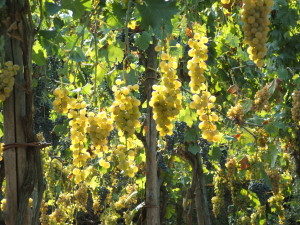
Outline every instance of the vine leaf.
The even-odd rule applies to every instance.
[[[173,17],[178,11],[177,7],[176,6],[176,1],[153,0],[146,0],[144,4],[142,5],[138,5],[137,7],[141,15],[142,20],[141,22],[141,26],[146,30],[148,30],[150,26],[151,27],[156,35],[161,38],[165,38],[172,30],[172,25],[171,20]]]
[[[144,50],[146,50],[149,46],[152,40],[152,37],[149,32],[143,32],[142,34],[135,39],[135,43],[139,49]]]
[[[114,45],[109,45],[107,49],[108,53],[108,57],[109,61],[113,62],[117,63],[115,62],[120,62],[122,61],[124,57],[124,53],[122,49],[122,48],[119,47]]]
[[[40,44],[38,41],[36,41],[33,47],[32,55],[32,59],[34,63],[35,63],[39,66],[45,65],[46,63],[46,59],[47,55],[45,50]]]
[[[195,155],[196,154],[200,151],[199,146],[195,144],[192,144],[188,146],[188,151]]]
[[[50,15],[53,15],[59,12],[61,8],[61,6],[57,4],[50,2],[45,2],[45,8],[46,12]]]
[[[73,17],[74,19],[78,19],[81,18],[86,11],[90,11],[88,10],[91,9],[91,0],[62,0],[62,8],[70,10],[73,12]]]
[[[70,54],[70,59],[76,62],[82,62],[86,60],[86,58],[81,48],[77,47],[75,47],[73,51]]]

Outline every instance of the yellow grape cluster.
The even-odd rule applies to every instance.
[[[0,70],[0,102],[3,101],[10,96],[11,91],[12,92],[15,81],[15,80],[14,76],[16,75],[18,70],[19,70],[19,66],[18,65],[14,65],[13,62],[9,61],[4,63],[4,67],[1,69]]]
[[[219,120],[219,117],[213,112],[210,110],[214,107],[214,103],[216,99],[207,89],[205,82],[204,72],[207,68],[205,61],[208,58],[207,53],[207,48],[206,44],[209,40],[207,38],[202,36],[198,33],[196,33],[193,38],[192,38],[187,42],[191,48],[189,51],[189,56],[192,57],[188,62],[187,67],[189,71],[189,75],[191,78],[189,85],[191,89],[192,93],[195,93],[192,98],[193,100],[190,105],[191,108],[196,109],[200,120],[202,121],[199,125],[199,127],[202,131],[202,137],[207,140],[213,142],[217,142],[221,140],[221,135],[214,123]]]
[[[258,67],[262,67],[264,64],[263,59],[265,56],[267,51],[266,44],[268,38],[269,26],[270,22],[268,16],[270,14],[272,5],[273,5],[273,0],[244,0],[243,8],[242,13],[242,21],[244,22],[243,29],[245,37],[245,43],[249,45],[247,50],[250,56],[250,59],[256,63]]]
[[[114,203],[116,210],[121,210],[123,208],[127,207],[132,204],[136,204],[137,202],[137,194],[136,187],[131,185],[129,185],[130,188],[126,188],[126,194],[122,195],[118,200],[118,201]]]
[[[129,177],[134,177],[134,175],[138,172],[138,168],[135,164],[135,158],[136,152],[133,150],[128,150],[125,145],[118,145],[114,152],[114,156],[117,158],[118,162],[118,169],[119,169],[124,172],[125,175]]]
[[[292,108],[291,110],[292,114],[292,118],[296,124],[300,125],[300,96],[300,91],[294,91],[292,97]]]
[[[96,113],[92,112],[88,113],[88,124],[87,131],[89,135],[92,145],[92,150],[93,148],[95,152],[98,156],[100,152],[104,152],[108,150],[107,143],[108,145],[108,141],[107,139],[110,133],[113,129],[113,121],[112,119],[108,117],[107,113],[103,111]]]
[[[86,148],[87,136],[86,137],[88,121],[87,116],[86,103],[79,98],[72,101],[70,103],[70,109],[68,113],[68,118],[72,119],[69,121],[70,129],[70,134],[71,144],[70,149],[73,153],[73,164],[78,167],[83,166],[87,163],[86,162],[90,157],[90,155]]]
[[[253,106],[254,110],[259,111],[263,110],[268,105],[268,101],[270,97],[269,89],[268,84],[261,89],[257,91],[254,97],[254,102]]]
[[[78,184],[83,181],[85,181],[90,174],[92,174],[93,167],[91,166],[88,167],[84,169],[77,168],[75,167],[72,172],[72,176],[73,175],[75,176],[74,180],[76,184]]]
[[[3,157],[4,145],[5,144],[0,142],[0,161],[2,161]]]
[[[279,192],[275,194],[268,199],[269,204],[272,209],[278,216],[279,220],[279,224],[286,224],[285,211],[284,205],[282,203],[284,202],[285,196],[284,198],[284,193]]]
[[[116,124],[122,135],[126,137],[130,137],[135,133],[135,129],[140,126],[139,118],[141,115],[139,109],[141,102],[135,97],[132,94],[133,91],[137,91],[139,87],[138,85],[130,85],[123,87],[119,86],[125,82],[118,80],[116,82],[116,86],[113,86],[115,100],[109,110],[112,112],[112,118]]]
[[[179,113],[182,106],[181,104],[182,100],[182,95],[180,91],[181,82],[177,80],[178,78],[176,71],[178,65],[176,59],[168,54],[164,52],[160,56],[162,60],[159,65],[162,81],[160,85],[154,85],[153,88],[152,97],[149,103],[150,106],[153,107],[153,118],[156,122],[156,127],[159,132],[161,136],[170,135],[173,133],[173,128],[174,126],[172,122],[176,119],[176,117]]]
[[[88,196],[88,189],[85,185],[81,185],[74,193],[74,197],[76,202],[77,202],[77,205],[81,207],[83,209],[85,209],[87,204]]]
[[[64,114],[68,113],[69,106],[68,108],[68,106],[71,99],[70,98],[68,95],[69,93],[67,89],[61,87],[57,87],[53,92],[54,96],[55,96],[55,100],[53,102],[53,106],[55,111],[59,113],[64,113]]]
[[[220,171],[220,173],[215,175],[213,178],[214,182],[214,188],[215,196],[213,196],[211,200],[212,202],[213,210],[213,214],[216,216],[220,215],[222,210],[223,207],[224,209],[225,203],[225,199],[226,181],[227,183],[225,175],[223,171]]]
[[[202,131],[202,137],[207,140],[213,142],[219,142],[222,136],[221,134],[217,129],[217,128],[215,124],[219,119],[219,118],[216,113],[211,111],[214,105],[214,103],[216,99],[209,91],[201,91],[201,93],[199,94],[194,94],[192,98],[193,100],[190,105],[191,109],[196,109],[200,120],[202,121],[199,125],[199,127]]]
[[[188,71],[189,69],[188,75],[190,76],[191,80],[189,84],[189,85],[191,89],[192,93],[199,93],[201,89],[202,90],[205,90],[206,88],[205,82],[206,80],[204,73],[207,68],[207,66],[205,62],[208,58],[208,53],[207,55],[208,50],[207,45],[206,45],[208,41],[207,37],[204,37],[197,33],[196,33],[193,38],[189,39],[188,44],[191,49],[189,50],[188,55],[193,58],[188,61],[187,65]]]
[[[244,111],[243,106],[239,103],[238,103],[234,106],[233,106],[228,110],[227,115],[230,119],[234,120],[238,123],[241,123],[243,121],[244,117]]]

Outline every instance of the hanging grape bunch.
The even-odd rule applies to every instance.
[[[15,80],[14,76],[16,75],[18,70],[19,70],[19,66],[17,65],[13,65],[13,62],[9,61],[5,63],[4,62],[4,66],[1,70],[0,68],[0,102],[3,101],[10,96],[11,91],[12,92],[15,81]]]
[[[53,102],[53,107],[55,111],[59,113],[64,113],[65,115],[68,111],[68,106],[70,99],[68,96],[69,93],[68,93],[67,89],[59,87],[53,91],[54,97],[55,95],[55,100]]]
[[[191,58],[188,62],[187,67],[189,71],[189,76],[191,77],[191,81],[189,84],[192,93],[196,93],[192,96],[192,100],[190,107],[197,110],[198,116],[201,122],[198,127],[202,130],[202,137],[207,140],[213,142],[219,142],[222,136],[213,122],[218,122],[219,118],[212,110],[216,98],[207,90],[207,86],[205,83],[206,80],[204,76],[204,71],[208,68],[205,61],[208,58],[207,53],[207,46],[208,38],[196,33],[193,38],[189,39],[188,43],[191,48],[188,53]]]
[[[292,100],[292,102],[293,106],[291,110],[292,114],[292,119],[293,119],[295,123],[299,125],[300,119],[300,91],[294,91],[292,97],[293,102]]]
[[[112,105],[110,109],[112,113],[112,118],[116,124],[120,132],[121,137],[124,134],[125,137],[130,137],[135,133],[135,129],[140,125],[139,118],[141,115],[139,111],[139,105],[142,103],[132,95],[132,91],[137,91],[140,87],[137,85],[130,85],[122,87],[120,86],[125,83],[120,79],[116,80],[116,84],[113,88],[115,100]]]
[[[161,136],[172,135],[173,133],[173,122],[176,118],[180,111],[181,107],[182,95],[180,91],[181,84],[178,80],[177,81],[178,77],[176,73],[177,65],[177,61],[175,58],[164,52],[160,55],[161,61],[159,65],[162,79],[161,85],[154,85],[153,87],[154,91],[153,91],[151,100],[149,104],[153,109],[154,113],[153,117],[157,124],[156,126]]]
[[[272,5],[273,5],[273,0],[244,0],[242,15],[242,20],[244,23],[243,28],[245,39],[245,43],[249,45],[247,51],[250,55],[250,59],[253,60],[258,67],[262,67],[264,65],[263,58],[265,57],[267,50],[266,43],[268,39],[269,26],[270,22],[268,16],[270,14]]]
[[[233,106],[228,110],[227,115],[229,118],[233,120],[239,124],[242,122],[243,122],[244,116],[244,111],[243,106],[239,103],[238,103],[234,106]]]
[[[108,150],[108,145],[107,147],[108,141],[108,137],[113,128],[112,122],[113,123],[112,119],[108,118],[108,116],[106,112],[102,111],[95,114],[96,113],[90,112],[88,114],[88,124],[87,131],[90,137],[90,139],[92,143],[92,147],[95,151],[96,154],[100,154],[103,150],[104,152]]]

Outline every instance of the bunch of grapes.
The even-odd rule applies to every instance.
[[[201,95],[196,94],[192,96],[193,100],[190,105],[191,109],[196,109],[200,120],[202,121],[199,125],[199,127],[202,131],[202,137],[207,140],[213,142],[219,142],[222,136],[220,132],[218,131],[216,125],[213,123],[219,120],[219,117],[213,112],[211,110],[213,107],[216,99],[214,95],[213,97],[209,91],[201,91]]]
[[[55,95],[55,100],[53,101],[53,105],[54,109],[56,112],[65,114],[68,113],[69,106],[68,108],[68,106],[70,101],[70,97],[67,95],[69,94],[67,89],[59,87],[58,87],[53,91],[54,97]]]
[[[270,98],[269,87],[268,85],[265,85],[263,88],[257,91],[254,97],[254,104],[253,106],[254,110],[259,111],[260,111],[267,107],[269,98]]]
[[[189,39],[188,44],[191,49],[189,50],[188,55],[193,58],[188,61],[187,66],[188,70],[189,70],[188,74],[191,78],[189,85],[191,89],[192,93],[199,93],[201,89],[202,90],[206,90],[206,86],[204,82],[206,81],[204,74],[204,73],[207,68],[206,62],[205,62],[208,58],[208,53],[207,55],[208,49],[207,45],[208,40],[207,38],[200,35],[200,34],[196,33],[193,38]]]
[[[159,132],[161,136],[172,135],[173,131],[173,122],[176,118],[179,113],[182,106],[181,104],[182,96],[181,91],[180,93],[181,82],[177,80],[178,78],[176,72],[177,66],[177,62],[175,58],[164,52],[160,55],[161,61],[159,65],[162,79],[161,85],[153,85],[153,90],[152,97],[149,103],[152,108],[153,106],[153,117],[156,122],[156,127]]]
[[[56,209],[49,215],[50,225],[52,221],[53,224],[65,224],[66,218],[67,220],[67,216],[65,212],[65,211],[59,208]]]
[[[74,196],[75,199],[80,207],[84,209],[86,206],[88,198],[88,188],[84,185],[80,185],[82,186],[78,186],[80,187],[75,191]]]
[[[18,73],[16,72],[21,68],[17,65],[13,65],[13,62],[9,61],[4,63],[4,67],[1,69],[0,70],[0,102],[3,101],[10,96],[11,91],[12,92],[15,81],[15,80],[14,76]]]
[[[225,165],[227,169],[227,171],[229,175],[230,176],[234,176],[236,174],[238,167],[238,163],[236,158],[234,157],[235,158],[230,158],[226,163]]]
[[[192,93],[196,93],[193,96],[193,101],[190,105],[191,108],[196,109],[200,120],[202,121],[199,125],[199,127],[202,131],[202,137],[207,140],[212,142],[216,142],[220,141],[222,135],[217,130],[216,125],[213,123],[219,120],[218,116],[210,110],[214,107],[214,103],[216,99],[207,89],[205,82],[204,72],[207,68],[206,61],[208,57],[207,52],[207,45],[208,39],[202,36],[198,33],[196,33],[193,38],[188,41],[188,43],[191,48],[188,53],[191,58],[188,62],[187,67],[189,71],[189,75],[191,78],[189,85],[191,89]]]
[[[285,210],[283,202],[284,202],[284,194],[280,192],[277,193],[269,198],[268,200],[269,204],[272,209],[272,211],[276,213],[278,216],[279,220],[279,224],[286,224]]]
[[[40,217],[39,222],[40,220],[41,225],[48,225],[49,223],[48,209],[48,205],[44,202],[46,201],[42,201],[40,211]]]
[[[292,108],[291,110],[292,114],[292,118],[296,124],[300,125],[300,96],[300,91],[294,91],[292,97],[293,101],[292,102]]]
[[[114,152],[114,154],[118,161],[118,165],[117,167],[127,175],[127,176],[132,177],[138,172],[138,168],[135,164],[135,158],[136,152],[133,150],[128,150],[125,145],[118,145]]]
[[[243,29],[245,37],[245,43],[249,45],[247,50],[250,56],[250,59],[254,61],[258,67],[262,67],[264,64],[263,59],[265,56],[267,51],[266,44],[268,37],[269,28],[270,22],[268,16],[270,14],[272,5],[273,5],[273,0],[244,0],[242,15],[242,21],[244,22]]]
[[[78,184],[83,181],[85,181],[88,176],[92,173],[92,167],[90,166],[84,169],[77,168],[75,167],[72,172],[73,173],[71,174],[75,176],[74,180],[76,184]]]
[[[185,133],[187,128],[187,124],[184,122],[180,122],[176,121],[175,123],[175,127],[174,132],[172,135],[167,135],[165,139],[166,141],[166,149],[169,151],[173,151],[176,143],[181,144],[185,143],[184,142]]]
[[[126,207],[130,206],[131,204],[135,204],[137,201],[137,193],[136,189],[127,189],[126,187],[126,194],[122,195],[116,203],[114,203],[115,208],[118,210],[119,210]],[[129,187],[134,187],[130,185]]]
[[[4,145],[5,144],[0,142],[0,161],[2,161],[3,157]]]
[[[128,137],[132,136],[135,132],[136,128],[140,126],[139,118],[141,114],[139,110],[139,107],[141,103],[137,98],[132,95],[132,91],[137,91],[139,87],[138,85],[130,85],[123,87],[119,86],[125,82],[118,80],[116,82],[116,86],[113,86],[115,100],[109,110],[112,112],[112,118],[116,124],[120,131],[120,135],[123,136]]]
[[[273,193],[278,193],[280,189],[280,184],[281,176],[279,172],[279,170],[275,169],[270,169],[266,171],[268,176],[270,179]]]
[[[90,155],[85,145],[87,141],[87,137],[86,137],[88,121],[87,116],[86,103],[82,101],[81,102],[79,97],[76,101],[72,102],[70,105],[70,109],[68,113],[68,118],[72,119],[69,121],[70,129],[70,134],[71,144],[70,149],[73,153],[73,164],[76,166],[81,167],[79,166],[84,166],[86,162],[90,157]]]
[[[238,103],[234,106],[233,106],[228,110],[227,115],[229,118],[237,122],[238,124],[242,122],[244,118],[244,113],[243,106],[239,103]]]
[[[112,119],[108,118],[108,116],[106,112],[102,111],[103,112],[99,112],[96,114],[92,112],[88,113],[87,122],[88,120],[87,133],[88,133],[91,140],[92,146],[92,147],[97,155],[108,150],[108,145],[107,147],[108,141],[108,137],[113,129],[113,123]]]
[[[99,165],[104,168],[106,169],[110,168],[110,163],[106,160],[103,158],[99,160]]]
[[[264,128],[260,128],[256,129],[256,133],[255,131],[257,138],[257,142],[258,146],[262,148],[266,147],[267,143],[268,143],[268,139],[269,135]]]
[[[249,182],[248,190],[254,192],[257,196],[261,204],[261,205],[265,205],[268,199],[270,198],[271,194],[271,190],[269,186],[262,180],[253,180]]]
[[[226,182],[226,178],[224,173],[222,172],[220,172],[213,177],[214,188],[215,196],[211,198],[213,209],[213,214],[216,216],[220,215],[222,211],[222,207],[223,209],[225,205],[225,196]]]

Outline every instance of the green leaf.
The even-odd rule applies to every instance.
[[[82,17],[84,14],[86,12],[90,10],[92,5],[91,4],[91,0],[62,0],[62,8],[70,10],[73,12],[73,17],[74,19],[78,19]]]
[[[193,142],[197,141],[199,137],[198,136],[198,129],[195,129],[195,127],[194,127],[187,129],[187,130],[184,137],[184,141],[187,142]]]
[[[229,46],[233,48],[237,48],[238,47],[240,42],[238,37],[231,33],[228,33],[226,38],[225,41]]]
[[[192,144],[188,146],[188,151],[192,153],[192,154],[196,154],[200,152],[200,150],[199,146],[195,144]]]
[[[46,63],[46,56],[47,58],[46,50],[42,47],[38,41],[36,41],[33,47],[32,58],[33,62],[37,64],[39,66],[45,65]]]
[[[34,63],[35,63],[39,66],[42,66],[46,64],[46,59],[45,59],[43,51],[39,50],[38,51],[38,52],[33,51],[32,55],[32,59]]]
[[[56,37],[57,33],[57,31],[55,30],[40,30],[39,33],[39,35],[47,39],[52,39]]]
[[[96,176],[92,177],[92,178],[88,183],[87,185],[93,190],[95,190],[99,185],[99,181],[97,177],[98,176]]]
[[[145,32],[145,30],[142,34],[135,39],[135,43],[138,48],[142,50],[146,50],[149,46],[152,40],[152,37],[149,32]]]
[[[250,111],[252,107],[253,102],[251,101],[253,100],[247,99],[243,101],[242,104],[243,109],[244,113],[246,113]]]
[[[113,4],[112,2],[111,8],[109,7],[107,8],[111,11],[110,12],[107,16],[107,20],[106,21],[108,26],[111,28],[117,27],[124,26],[126,14],[126,9],[123,9],[122,5],[118,3],[114,2]]]
[[[268,153],[268,157],[271,168],[273,168],[275,165],[277,159],[279,155],[280,150],[279,147],[276,146],[272,144],[270,145],[269,146]]]
[[[119,47],[114,45],[109,45],[107,49],[108,53],[108,58],[110,62],[112,62],[117,63],[122,61],[124,56],[124,52],[123,52],[122,48]]]
[[[133,85],[137,83],[138,81],[138,77],[135,72],[134,70],[130,70],[130,71],[131,72],[127,73],[124,74],[126,82],[126,85]],[[123,72],[122,70],[121,72]]]
[[[197,114],[192,111],[191,111],[189,107],[183,107],[185,108],[181,109],[179,116],[180,121],[186,122],[189,127],[191,127],[192,126],[194,121],[197,121]]]
[[[49,15],[53,15],[59,12],[61,8],[61,6],[52,2],[45,2],[45,10]]]
[[[5,4],[6,1],[4,0],[0,0],[0,8],[2,8]]]
[[[286,80],[290,78],[289,72],[284,68],[282,67],[277,70],[278,72],[278,77],[283,80]]]
[[[73,51],[70,54],[70,59],[76,62],[81,62],[86,61],[86,58],[81,48],[77,47],[75,47]]]
[[[151,27],[156,35],[161,38],[165,38],[172,30],[172,25],[171,20],[173,17],[178,11],[177,7],[176,6],[176,1],[154,0],[145,0],[145,4],[137,6],[142,18],[141,25],[145,30],[148,30],[150,26]]]

